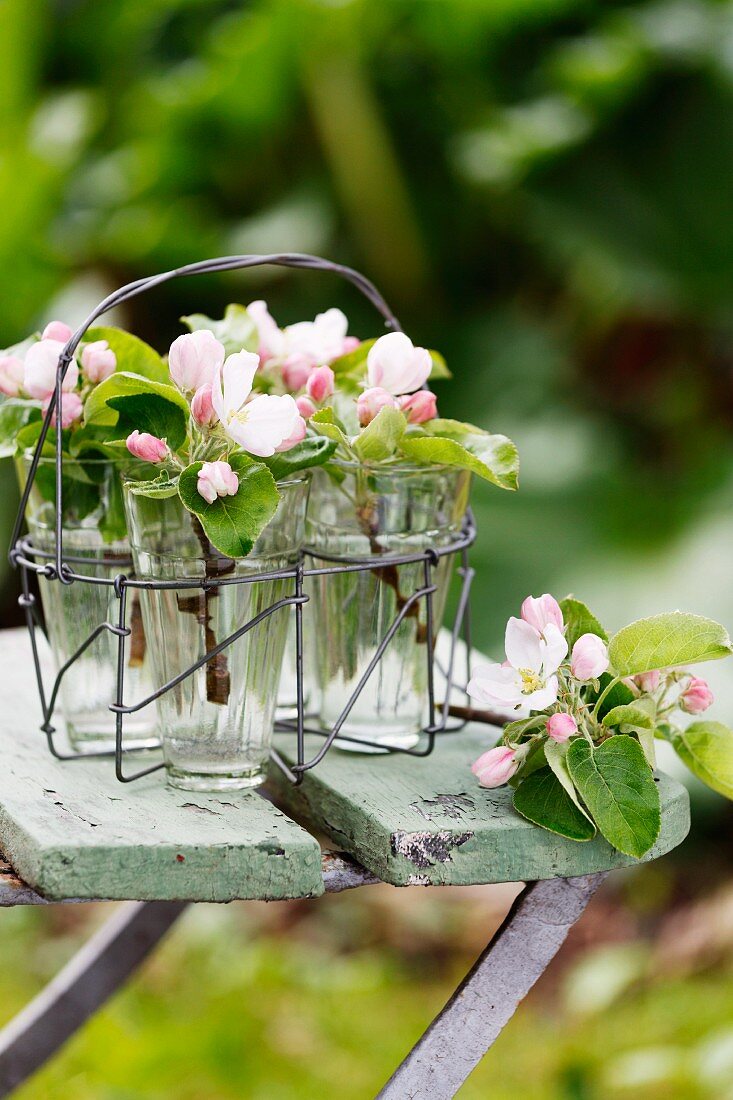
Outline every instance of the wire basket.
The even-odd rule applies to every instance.
[[[302,254],[229,256],[195,263],[129,283],[103,299],[67,343],[59,356],[55,387],[33,455],[11,538],[10,561],[20,571],[21,589],[19,604],[23,608],[30,639],[43,719],[40,729],[45,733],[51,753],[60,760],[114,757],[116,779],[126,784],[165,767],[162,761],[126,774],[125,716],[139,712],[211,661],[264,620],[283,608],[295,608],[295,644],[296,716],[291,720],[276,723],[276,729],[294,739],[293,761],[289,764],[277,749],[269,750],[273,761],[294,785],[301,783],[305,773],[319,764],[336,740],[352,741],[340,732],[351,711],[384,656],[401,623],[422,600],[425,605],[428,721],[417,745],[407,748],[388,747],[359,737],[357,745],[417,756],[429,756],[439,735],[462,727],[464,721],[451,719],[450,708],[460,644],[465,646],[465,676],[460,691],[469,677],[471,648],[469,598],[473,574],[467,554],[477,535],[472,515],[468,510],[461,534],[448,544],[404,554],[340,558],[306,546],[294,566],[248,576],[157,579],[135,579],[132,560],[115,562],[120,571],[111,579],[84,572],[82,567],[109,564],[103,560],[65,554],[63,524],[63,460],[61,431],[55,434],[55,535],[53,552],[34,544],[32,537],[22,535],[25,512],[56,406],[60,406],[63,379],[81,340],[97,319],[111,309],[174,278],[270,265],[335,273],[355,286],[380,313],[388,330],[401,331],[399,323],[374,285],[357,271],[321,258]],[[410,564],[420,564],[421,584],[407,597],[384,634],[360,680],[330,730],[309,725],[305,715],[303,677],[305,645],[303,607],[308,601],[308,581],[324,575],[387,570]],[[291,582],[292,594],[277,600],[208,651],[193,664],[132,706],[125,703],[126,646],[131,630],[126,624],[128,595],[135,591],[173,589],[212,590],[224,585],[257,584],[277,579]],[[116,637],[116,677],[114,701],[108,706],[115,716],[115,750],[81,753],[63,751],[56,743],[54,719],[62,680],[70,668],[104,631]],[[117,602],[115,615],[97,625],[59,669],[50,687],[45,684],[36,631],[44,629],[30,579],[36,575],[62,585],[106,585]],[[457,556],[460,587],[445,665],[440,665],[434,652],[437,629],[433,606],[434,570],[445,556]],[[306,734],[315,734],[323,741],[309,759],[306,753]],[[444,699],[436,700],[436,670],[444,681]]]

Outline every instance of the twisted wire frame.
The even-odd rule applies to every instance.
[[[376,287],[355,270],[312,255],[285,254],[229,256],[198,262],[131,282],[107,296],[86,319],[61,350],[56,372],[55,387],[30,466],[11,537],[10,562],[21,572],[20,602],[28,628],[43,718],[41,729],[46,735],[50,752],[60,761],[113,756],[117,780],[126,784],[165,767],[161,761],[131,773],[125,773],[124,717],[150,705],[282,608],[295,608],[296,718],[275,724],[277,729],[295,736],[295,760],[289,764],[274,747],[271,751],[272,760],[295,785],[322,760],[338,736],[341,741],[356,740],[339,733],[403,620],[421,600],[425,604],[428,720],[418,745],[411,748],[390,748],[386,751],[425,757],[432,752],[437,735],[461,728],[465,722],[448,720],[461,641],[465,648],[465,681],[470,677],[471,644],[469,598],[473,575],[467,552],[477,536],[472,515],[468,511],[461,534],[448,545],[400,555],[339,558],[306,546],[296,565],[250,576],[143,580],[133,577],[131,560],[118,563],[122,570],[112,579],[82,572],[80,566],[106,564],[103,559],[80,558],[63,553],[63,461],[61,432],[55,437],[55,544],[53,552],[42,550],[22,534],[25,512],[55,409],[60,406],[63,378],[86,331],[107,311],[174,278],[270,265],[335,273],[356,287],[380,313],[388,330],[401,331],[400,325]],[[309,578],[331,574],[381,570],[422,562],[422,584],[411,593],[384,634],[368,666],[330,731],[306,725],[303,682],[304,655],[303,606],[309,599],[305,586]],[[134,705],[124,704],[126,641],[131,632],[125,623],[129,590],[197,589],[205,591],[232,584],[255,584],[277,579],[290,580],[293,593],[276,601],[217,644],[190,666]],[[105,630],[117,638],[115,700],[109,705],[116,718],[115,751],[67,752],[57,747],[53,719],[63,676]],[[30,582],[32,574],[66,586],[76,583],[110,586],[117,601],[117,614],[97,626],[60,668],[47,692],[36,632],[44,629]],[[433,606],[433,570],[444,556],[457,555],[460,586],[445,668],[438,664],[435,653],[436,625]],[[310,732],[324,739],[312,758],[306,759],[306,737]],[[443,703],[435,701],[435,668],[442,672],[445,683]],[[385,745],[359,739],[356,743],[384,750]]]

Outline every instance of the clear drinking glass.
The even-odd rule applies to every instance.
[[[460,533],[469,498],[470,473],[453,468],[404,466],[371,468],[354,463],[337,462],[339,473],[334,480],[323,471],[316,470],[306,524],[306,544],[320,551],[348,559],[402,554],[450,544]],[[306,580],[312,600],[315,629],[308,641],[316,647],[320,721],[324,728],[332,729],[366,670],[386,632],[409,596],[424,584],[424,564],[420,562],[350,573],[328,574]],[[427,632],[425,599],[420,599],[404,619],[340,729],[351,739],[375,741],[387,747],[412,748],[427,720]],[[452,567],[452,556],[446,555],[433,570],[434,631],[440,628]],[[336,740],[339,748],[370,751],[348,741]]]
[[[65,559],[73,558],[74,571],[111,581],[121,573],[130,574],[131,549],[126,538],[119,471],[106,460],[65,460],[63,466],[63,550]],[[117,637],[109,631],[103,631],[66,671],[61,682],[59,700],[71,747],[81,754],[115,749],[115,716],[108,708],[116,699]],[[120,608],[112,586],[78,581],[68,585],[40,576],[38,580],[47,633],[57,672],[102,622],[116,623]],[[40,461],[25,513],[33,546],[42,553],[55,554],[55,458],[45,457]],[[131,631],[126,647],[125,702],[137,703],[152,692],[148,653],[137,594],[128,599],[126,622]],[[125,749],[147,749],[158,744],[154,707],[149,707],[125,719],[123,732]],[[17,469],[21,490],[25,485],[33,454],[27,453],[17,460]]]
[[[264,781],[290,609],[288,605],[276,611],[158,699],[157,705],[168,784],[188,790],[224,791],[256,786]],[[310,477],[306,473],[280,483],[281,499],[278,510],[248,557],[235,560],[222,556],[210,545],[196,517],[184,508],[177,495],[155,500],[132,492],[125,483],[125,498],[136,576],[141,580],[167,580],[250,577],[296,564],[302,543]],[[198,587],[140,590],[142,611],[148,637],[156,639],[152,655],[153,676],[157,687],[162,687],[275,602],[294,593],[293,578],[221,585],[207,590]]]
[[[296,624],[294,607],[290,611],[286,644],[277,696],[276,718],[280,720],[291,720],[297,718]],[[307,603],[303,605],[302,616],[304,642],[303,647],[303,709],[307,713],[315,695],[314,684],[315,670],[313,656],[313,645],[310,639],[312,626],[311,619],[312,607]]]

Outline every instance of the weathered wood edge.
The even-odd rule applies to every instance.
[[[346,853],[328,850],[323,850],[321,857],[321,870],[324,892],[333,893],[379,883],[381,880],[361,866]],[[79,898],[49,899],[38,893],[18,876],[9,862],[5,859],[0,858],[0,908],[23,905],[78,904],[96,901],[118,901],[121,899]]]

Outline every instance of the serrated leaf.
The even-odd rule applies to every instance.
[[[157,382],[166,383],[170,381],[166,362],[154,348],[127,331],[111,326],[95,326],[87,331],[84,337],[84,342],[106,340],[117,359],[117,371],[137,374]]]
[[[353,449],[360,461],[367,463],[379,462],[392,458],[407,427],[406,415],[396,409],[385,405],[374,418],[357,436],[353,442]]]
[[[375,338],[363,341],[351,351],[331,361],[330,366],[338,378],[351,375],[362,375],[366,370],[367,354],[376,341]]]
[[[620,630],[609,642],[609,655],[612,666],[619,676],[629,676],[657,669],[662,669],[717,659],[730,655],[733,651],[727,630],[717,622],[701,616],[680,612],[672,612],[639,620]]]
[[[628,685],[618,680],[603,699],[598,710],[597,717],[601,721],[609,711],[618,706],[633,702],[637,697]],[[610,673],[604,673],[600,678],[598,692],[592,693],[588,701],[592,705],[611,683],[614,678]]]
[[[6,398],[0,402],[0,458],[12,456],[16,451],[18,444],[18,434],[32,421],[37,421],[39,425],[38,430],[39,434],[42,418],[39,403],[16,398]]]
[[[648,698],[638,698],[633,701],[614,707],[604,714],[602,724],[607,727],[617,727],[624,724],[643,729],[652,730],[656,727],[656,707],[653,700]]]
[[[190,465],[180,474],[178,489],[183,504],[199,518],[206,534],[213,546],[226,556],[235,559],[245,557],[250,553],[257,539],[276,512],[280,498],[273,476],[263,463],[256,462],[244,455],[231,455],[229,462],[239,479],[239,491],[233,496],[218,497],[211,505],[198,493],[197,478],[203,463],[198,461]]]
[[[118,412],[119,418],[115,428],[115,433],[125,437],[135,429],[165,440],[172,451],[177,451],[186,440],[188,429],[188,417],[179,406],[155,393],[148,393],[108,398],[108,406]]]
[[[643,751],[638,741],[629,735],[616,735],[594,748],[582,737],[571,742],[567,755],[568,769],[574,784],[597,826],[609,842],[619,851],[635,858],[640,858],[655,844],[661,828],[661,815],[659,793]]]
[[[485,433],[471,426],[448,420],[433,420],[418,428],[405,433],[400,442],[400,450],[406,457],[421,464],[443,464],[469,470],[501,488],[515,490],[518,484],[519,459],[516,447],[506,436]],[[452,436],[453,428],[460,441]]]
[[[178,478],[171,478],[167,472],[163,471],[155,478],[136,481],[128,480],[126,484],[127,490],[134,495],[143,496],[153,499],[167,499],[178,494]]]
[[[601,624],[584,603],[571,595],[559,601],[566,627],[565,634],[569,651],[581,636],[588,633],[594,634],[601,638],[604,642],[608,642],[608,636]]]
[[[110,398],[114,398],[153,394],[165,399],[180,408],[187,420],[189,413],[189,407],[185,398],[174,386],[154,381],[137,374],[126,372],[117,372],[93,389],[86,401],[84,409],[84,424],[116,425],[118,418],[118,412],[107,404]]]
[[[507,723],[504,727],[504,734],[507,739],[516,742],[526,733],[547,725],[547,715],[541,714],[537,714],[528,717]]]
[[[344,447],[347,451],[351,453],[351,444],[340,422],[336,417],[333,409],[329,406],[317,411],[310,419],[308,423],[317,433]]]
[[[733,731],[722,723],[714,721],[699,721],[692,724],[683,730],[667,727],[664,732],[678,755],[691,771],[709,787],[728,798],[733,800]]]
[[[581,802],[567,766],[567,753],[571,743],[570,741],[559,743],[548,737],[545,743],[545,758],[548,765],[555,775],[558,781],[581,813],[593,824],[592,820]],[[595,825],[593,829],[595,834]]]
[[[522,782],[514,793],[513,804],[519,814],[535,824],[549,831],[575,841],[589,841],[595,836],[595,827],[577,807],[557,778],[549,766],[532,773]]]
[[[308,435],[301,443],[287,451],[262,460],[269,469],[276,481],[280,481],[300,471],[324,465],[335,451],[337,443],[324,437]]]
[[[180,321],[192,331],[204,329],[210,330],[223,345],[227,355],[246,350],[252,352],[258,352],[259,341],[256,324],[243,305],[231,304],[226,307],[224,317],[217,321],[202,314],[197,314],[181,317]]]

